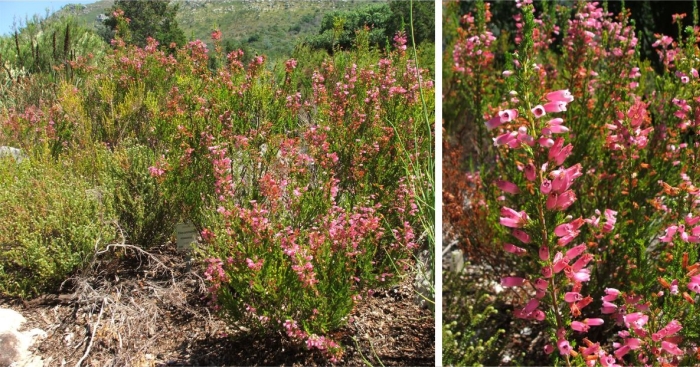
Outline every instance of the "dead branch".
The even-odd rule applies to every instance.
[[[87,357],[89,354],[95,339],[95,334],[101,320],[103,314],[104,308],[104,306],[106,302],[106,298],[103,298],[103,300],[101,308],[96,323],[93,325],[91,334],[90,341],[86,349],[85,353],[75,366],[76,367],[80,367],[82,363]]]

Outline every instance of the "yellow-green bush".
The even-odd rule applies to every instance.
[[[96,248],[114,239],[114,228],[105,222],[111,219],[111,207],[106,197],[81,177],[70,174],[71,170],[49,164],[42,164],[26,161],[18,165],[11,159],[0,159],[0,249],[0,294],[11,296],[30,297],[49,291],[55,291],[70,274],[90,260]]]

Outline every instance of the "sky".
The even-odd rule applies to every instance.
[[[71,0],[67,1],[63,0],[43,0],[39,1],[33,0],[26,0],[22,1],[14,0],[0,0],[0,35],[10,35],[13,31],[12,26],[16,18],[18,27],[20,23],[24,24],[26,17],[31,18],[34,14],[38,14],[43,17],[46,15],[46,9],[50,9],[50,14],[60,9],[67,4],[87,4],[95,2],[97,0]]]

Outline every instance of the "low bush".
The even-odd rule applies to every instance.
[[[95,249],[113,240],[115,231],[109,223],[113,218],[109,199],[103,196],[88,182],[73,174],[65,167],[55,167],[27,161],[17,165],[12,159],[0,159],[0,203],[0,263],[0,294],[26,298],[46,292],[56,292],[60,284],[92,258]]]

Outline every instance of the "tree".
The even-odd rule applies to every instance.
[[[391,38],[399,31],[404,31],[408,37],[410,47],[411,40],[411,9],[412,14],[414,37],[416,45],[420,45],[424,41],[432,43],[435,37],[435,3],[432,1],[412,1],[404,1],[391,1],[389,5],[392,15],[386,27],[387,36]]]
[[[387,4],[371,4],[356,10],[348,11],[333,11],[323,16],[319,35],[310,37],[306,42],[314,49],[325,49],[331,53],[334,47],[338,47],[342,49],[347,49],[353,46],[355,38],[355,32],[364,28],[369,27],[369,44],[376,47],[383,47],[386,43],[386,24],[391,16],[391,12]]]
[[[435,3],[431,1],[420,1],[414,0],[411,8],[411,1],[395,0],[388,3],[372,4],[352,11],[336,11],[326,14],[323,18],[319,35],[308,38],[306,42],[314,49],[325,49],[332,53],[334,47],[345,49],[352,47],[355,42],[356,31],[365,27],[369,28],[369,44],[374,47],[383,48],[392,42],[394,35],[400,31],[405,31],[410,43],[411,27],[411,11],[412,9],[414,35],[417,46],[425,41],[433,44],[435,35]]]
[[[146,40],[149,36],[155,39],[161,44],[166,46],[174,43],[179,46],[183,46],[186,41],[184,33],[179,27],[175,17],[179,8],[177,4],[170,6],[170,0],[152,0],[146,1],[124,0],[116,0],[110,13],[120,9],[124,12],[124,17],[129,19],[130,40],[125,40],[130,43],[142,47],[146,45]],[[117,26],[117,19],[112,15],[109,19],[105,20],[105,24],[112,32],[112,38]]]

